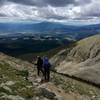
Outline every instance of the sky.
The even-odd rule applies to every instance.
[[[100,0],[0,0],[0,22],[15,22],[13,21],[20,22],[36,22],[45,21],[56,22],[60,22],[66,24],[76,24],[74,25],[81,24],[93,24],[100,23]]]

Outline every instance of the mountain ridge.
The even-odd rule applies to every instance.
[[[66,49],[65,49],[61,51],[51,59],[51,62],[56,66],[56,70],[61,73],[68,74],[68,75],[77,77],[85,80],[99,84],[100,84],[99,77],[98,77],[100,73],[99,71],[100,69],[100,65],[99,67],[100,63],[100,35],[97,35],[81,40],[74,45],[70,50]]]
[[[70,33],[74,33],[76,32],[81,33],[85,32],[87,33],[91,33],[95,32],[99,30],[100,24],[86,25],[80,26],[70,25],[66,25],[61,23],[51,22],[42,22],[38,23],[0,23],[0,32],[8,33],[8,32],[12,33],[25,32],[31,32],[35,33],[34,32],[38,33],[51,32],[57,32],[66,34],[67,32],[67,34]]]

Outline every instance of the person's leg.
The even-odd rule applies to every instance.
[[[41,68],[41,72],[44,77],[44,70],[45,69]]]
[[[48,70],[46,68],[46,81],[48,78]]]
[[[37,68],[37,74],[39,77],[40,73],[40,68]]]
[[[50,78],[50,69],[48,69],[47,74],[47,79],[49,82]]]
[[[44,69],[44,77],[46,81],[46,69]]]
[[[50,69],[46,69],[45,73],[46,71],[46,81],[49,81],[49,73],[50,75],[49,70]]]
[[[45,79],[45,72],[44,68],[40,68],[42,69],[40,70],[42,74],[41,76],[43,77],[41,77],[43,82]]]

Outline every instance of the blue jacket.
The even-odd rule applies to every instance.
[[[50,68],[51,66],[51,65],[47,57],[44,57],[43,62],[43,67],[46,68]]]

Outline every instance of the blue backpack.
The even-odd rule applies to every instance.
[[[47,57],[46,56],[43,60],[43,67],[46,68],[50,68],[51,66],[51,65]]]

